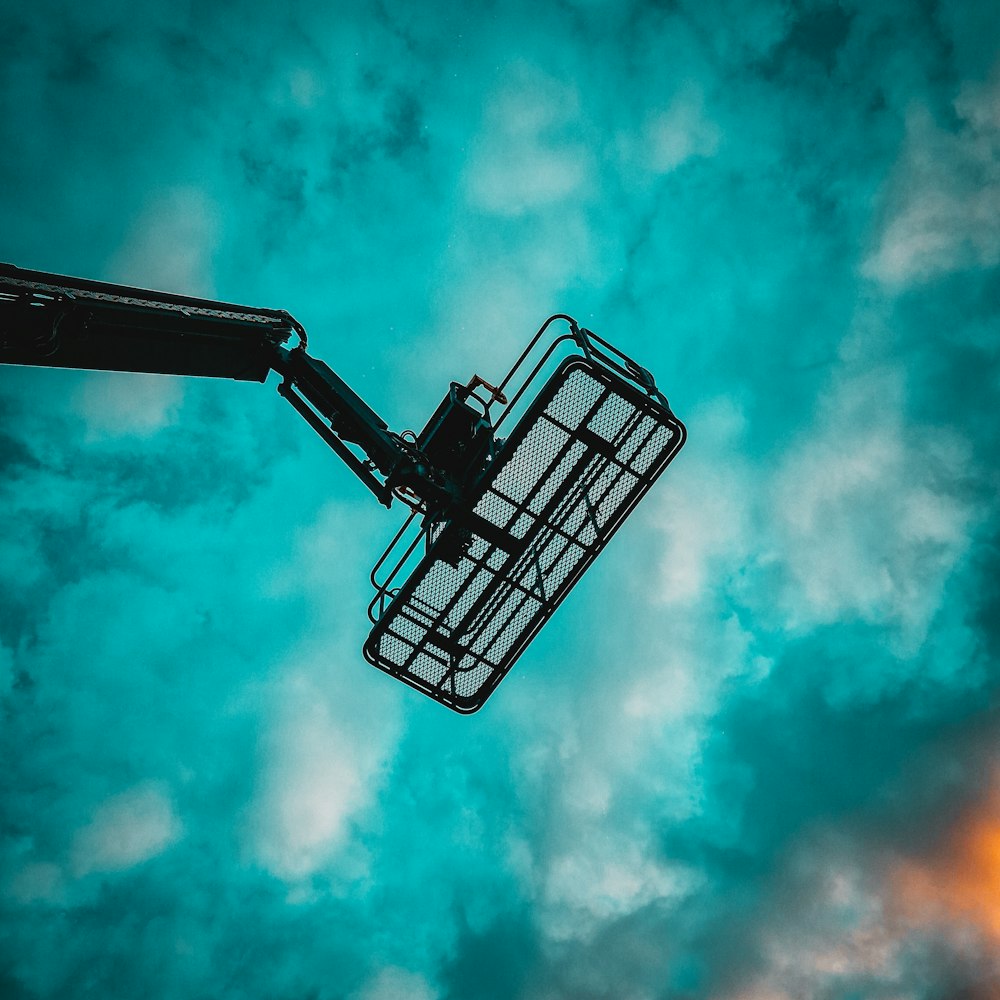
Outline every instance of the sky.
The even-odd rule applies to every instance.
[[[500,377],[546,315],[568,311],[651,369],[690,433],[684,450],[480,713],[459,718],[363,662],[369,569],[403,516],[383,509],[274,391],[276,385],[20,368],[0,368],[0,995],[18,1000],[223,997],[246,1000],[983,1000],[1000,996],[1000,419],[1000,35],[991,0],[411,3],[58,2],[0,3],[0,259],[26,267],[287,309],[309,329],[310,352],[335,368],[395,429],[420,428],[453,379]]]

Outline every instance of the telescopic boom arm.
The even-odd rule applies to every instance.
[[[57,275],[0,264],[0,363],[65,368],[215,377],[264,382],[272,369],[283,377],[278,390],[285,397],[387,508],[395,488],[404,486],[426,499],[440,499],[447,484],[436,482],[412,445],[389,430],[387,424],[327,365],[306,353],[307,336],[301,325],[284,310],[256,308]],[[290,349],[286,346],[294,334],[299,342]]]

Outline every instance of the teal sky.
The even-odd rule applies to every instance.
[[[985,1000],[1000,993],[1000,417],[1000,11],[992,1],[657,2],[266,4],[0,2],[0,259],[27,267],[288,309],[309,329],[311,347],[398,429],[420,428],[452,379],[500,376],[548,313],[570,312],[652,369],[691,434],[684,451],[480,714],[458,718],[363,662],[369,568],[403,516],[383,510],[268,385],[0,368],[0,996],[15,998],[235,998],[239,1000]]]

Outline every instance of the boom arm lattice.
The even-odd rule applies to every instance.
[[[384,505],[391,504],[392,490],[385,482],[393,473],[402,480],[414,458],[410,446],[388,430],[386,423],[328,366],[307,354],[305,330],[284,310],[250,307],[34,271],[0,263],[0,363],[94,370],[216,377],[264,382],[272,368],[284,378],[278,389]],[[285,346],[294,333],[299,343],[291,350]]]

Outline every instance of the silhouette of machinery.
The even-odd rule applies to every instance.
[[[272,369],[281,377],[278,390],[384,505],[402,501],[410,513],[370,575],[376,593],[368,612],[373,626],[363,649],[368,662],[461,714],[477,711],[685,442],[686,432],[648,371],[566,315],[547,319],[504,379],[495,386],[476,376],[465,386],[454,382],[420,434],[396,433],[327,365],[308,354],[305,329],[286,311],[248,307],[27,270],[0,264],[0,364],[207,376],[264,382]],[[568,331],[543,340],[558,320]]]

